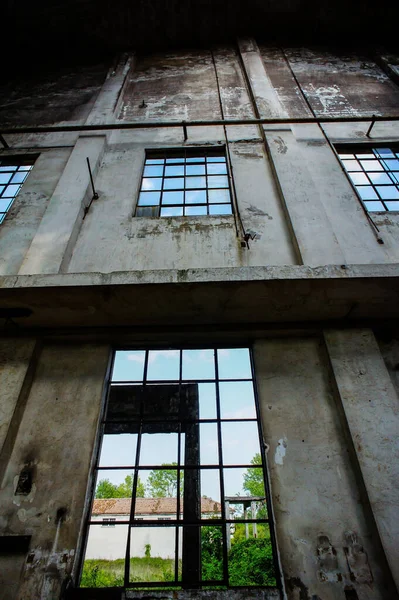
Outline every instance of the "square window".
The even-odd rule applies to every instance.
[[[0,157],[0,224],[4,220],[14,200],[20,191],[34,164],[36,157],[33,156],[29,157],[18,156],[10,157]]]
[[[399,164],[397,148],[387,146],[379,147],[355,147],[346,146],[338,148],[338,154],[347,173],[366,209],[370,212],[382,212],[398,210],[399,202]],[[357,160],[351,158],[355,155]]]
[[[170,217],[218,215],[231,215],[233,211],[229,183],[226,154],[219,148],[200,151],[193,149],[171,150],[148,152],[145,162],[136,211],[136,216],[163,217]],[[5,176],[3,184],[5,188],[18,183],[21,179],[14,179],[8,178],[8,173],[1,173]]]

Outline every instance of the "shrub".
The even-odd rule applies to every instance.
[[[265,539],[251,538],[244,541],[235,543],[232,548],[229,554],[229,577],[230,585],[237,586],[272,586],[276,584],[273,560],[271,542]]]

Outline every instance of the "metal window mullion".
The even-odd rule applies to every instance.
[[[166,157],[165,157],[163,165],[162,180],[161,190],[159,208],[159,217],[161,208],[163,205],[163,196],[165,180],[166,161]],[[145,352],[148,353],[148,350]]]
[[[205,169],[206,195],[206,199],[207,215],[211,214],[210,213],[209,208],[209,199],[208,180],[208,167],[207,169],[208,164],[207,160],[208,156],[208,154],[205,150]],[[215,351],[215,356],[216,354],[216,349]]]
[[[179,540],[180,530],[179,526],[180,516],[180,490],[181,446],[181,422],[179,419],[178,428],[178,442],[177,465],[177,496],[176,517],[177,525],[175,528],[175,581],[178,581],[179,553]],[[181,405],[181,392],[182,370],[182,349],[180,349],[179,360],[179,409]],[[183,522],[184,520],[184,514],[183,516]]]
[[[222,527],[222,539],[223,545],[222,549],[223,557],[223,579],[226,583],[227,587],[229,583],[228,568],[227,533],[226,526],[226,511],[224,498],[225,496],[223,466],[222,436],[221,427],[221,416],[220,403],[219,382],[218,355],[217,349],[214,349],[214,353],[215,375],[216,379],[215,383],[216,399],[217,429],[218,438],[219,460],[220,491],[221,495],[221,515],[223,524]]]

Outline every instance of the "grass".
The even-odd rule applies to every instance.
[[[124,585],[124,559],[111,560],[95,559],[88,559],[84,563],[80,587],[98,588],[99,587],[119,587]],[[143,582],[147,581],[158,582],[166,582],[174,580],[174,560],[157,557],[136,557],[130,559],[130,582]]]

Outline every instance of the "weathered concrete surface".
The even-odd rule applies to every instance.
[[[122,598],[140,600],[227,600],[249,600],[253,599],[260,600],[281,600],[280,592],[274,588],[265,589],[255,588],[244,588],[242,589],[216,590],[192,590],[188,589],[183,591],[172,590],[166,590],[160,591],[154,590],[141,591],[127,590],[124,594]],[[68,600],[99,600],[98,590],[94,592],[89,590],[82,589],[78,589],[70,592],[68,596]],[[109,591],[106,596],[111,600],[122,600],[121,592],[116,591],[111,594]]]
[[[0,272],[3,276],[17,273],[38,229],[51,197],[63,172],[71,152],[71,148],[57,148],[43,150],[35,162],[34,167],[17,197],[0,228]]]
[[[110,63],[102,63],[82,65],[77,67],[59,66],[50,68],[41,73],[33,70],[23,70],[23,76],[19,77],[22,72],[17,68],[10,81],[6,83],[2,82],[0,89],[0,124],[5,125],[40,125],[66,121],[73,123],[84,123],[89,113],[106,76]],[[23,61],[29,60],[26,56]]]
[[[295,49],[291,48],[286,50],[289,62],[312,108],[318,116],[328,115],[332,116],[389,115],[399,115],[399,90],[386,74],[369,57],[352,55],[335,55],[327,52],[305,49]]]
[[[393,385],[399,398],[399,340],[392,337],[392,331],[382,337],[381,333],[376,335],[380,350]]]
[[[398,318],[398,280],[395,267],[391,268],[392,276],[383,277],[377,266],[371,271],[359,268],[357,277],[350,277],[351,270],[335,268],[315,269],[296,267],[274,268],[201,270],[115,273],[107,275],[95,274],[74,274],[54,276],[11,277],[0,280],[0,300],[3,307],[29,308],[33,311],[30,316],[18,318],[20,328],[45,327],[143,326],[208,325],[222,324],[231,326],[238,323],[272,327],[276,324],[298,323],[319,326],[321,320],[330,326],[342,322],[346,326],[361,319],[381,321]]]
[[[81,226],[84,213],[84,207],[88,205],[92,196],[90,185],[90,180],[86,157],[90,159],[92,170],[95,176],[101,158],[105,143],[105,136],[81,136],[75,146],[49,203],[45,213],[20,269],[20,274],[37,273],[57,273],[62,269],[62,265],[68,262]]]
[[[18,596],[18,600],[48,600],[59,597],[60,587],[64,579],[71,571],[80,530],[86,491],[102,396],[102,390],[109,353],[108,346],[86,345],[69,346],[53,345],[44,348],[37,369],[36,374],[20,425],[14,448],[0,491],[1,516],[0,525],[1,534],[16,535],[27,534],[32,536],[30,550]],[[28,496],[14,495],[20,471],[25,467],[31,469],[33,481],[31,491]]]
[[[4,443],[6,439],[9,426],[13,416],[29,365],[33,350],[35,344],[33,340],[20,340],[16,339],[0,340],[0,388],[1,392],[0,399],[0,463]]]
[[[269,466],[278,542],[287,593],[289,600],[320,598],[324,600],[342,600],[345,588],[353,586],[360,600],[395,599],[396,595],[385,572],[378,546],[372,538],[368,512],[362,505],[354,471],[349,458],[345,436],[329,380],[327,361],[321,341],[316,338],[288,339],[257,340],[253,348],[261,413]],[[347,552],[356,554],[360,564],[367,564],[368,571],[363,572],[347,564]],[[372,584],[369,576],[364,575],[372,572]]]
[[[393,386],[373,333],[369,330],[325,332],[325,338],[337,388],[348,425],[370,503],[385,553],[398,589],[399,589],[399,524],[398,520],[399,500],[399,493],[397,484],[399,476],[399,444],[398,440],[399,422],[398,397]]]

